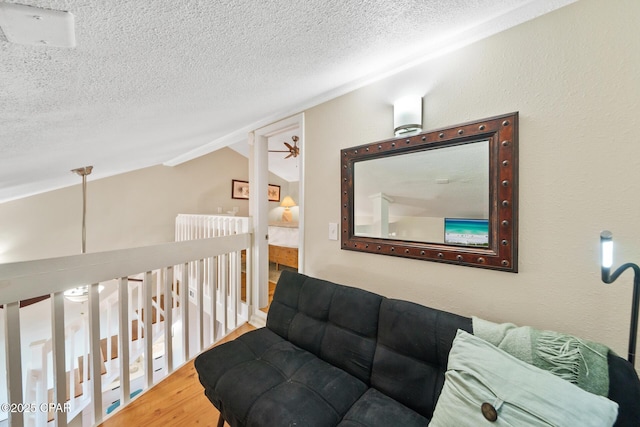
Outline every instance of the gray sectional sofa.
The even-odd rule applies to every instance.
[[[213,348],[198,356],[195,365],[206,395],[230,426],[425,426],[430,423],[445,381],[449,353],[458,330],[473,332],[472,319],[405,301],[392,299],[359,289],[340,285],[284,270],[277,286],[269,312],[266,327],[247,333],[232,341]],[[626,361],[610,352],[608,359],[610,384],[608,398],[619,405],[616,426],[640,426],[640,382],[634,368]],[[484,414],[485,405],[478,405],[478,414]]]

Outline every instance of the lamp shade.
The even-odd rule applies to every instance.
[[[288,208],[296,206],[296,204],[293,199],[289,196],[285,196],[280,205],[282,207]]]
[[[422,97],[418,96],[407,96],[394,101],[394,132],[396,136],[412,132],[417,132],[421,131],[422,125]]]

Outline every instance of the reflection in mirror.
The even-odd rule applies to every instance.
[[[517,180],[518,112],[410,136],[386,140],[348,148],[341,150],[342,188],[341,197],[342,249],[513,272],[517,272],[518,218]]]
[[[426,150],[356,162],[354,166],[354,235],[409,241],[481,246],[488,246],[489,190],[489,141],[483,140],[431,150]]]

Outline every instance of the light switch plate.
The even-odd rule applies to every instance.
[[[329,240],[338,240],[338,223],[329,223]]]

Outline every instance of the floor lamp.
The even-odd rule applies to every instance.
[[[605,230],[600,233],[602,263],[601,272],[603,282],[609,284],[614,282],[625,270],[630,269],[634,270],[634,282],[629,339],[628,361],[633,365],[635,365],[636,340],[638,327],[638,307],[640,296],[640,268],[637,264],[631,263],[627,263],[622,265],[611,274],[611,268],[613,264],[613,237],[611,232]]]

